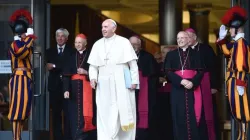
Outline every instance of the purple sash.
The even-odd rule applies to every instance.
[[[202,103],[202,98],[200,86],[199,86],[195,89],[194,90],[194,99],[195,99],[194,103],[194,107],[195,113],[197,123],[198,125],[201,117]],[[175,73],[184,79],[189,79],[193,78],[196,74],[197,72],[193,70],[183,70],[183,74],[182,75],[182,71],[176,71]]]
[[[205,118],[207,126],[208,133],[209,137],[209,140],[215,140],[214,122],[213,113],[212,97],[210,83],[210,76],[208,72],[206,72],[203,77],[201,84],[203,99],[204,110],[205,114]]]
[[[140,128],[148,128],[148,77],[145,77],[143,76],[141,71],[139,71],[140,90],[139,92],[138,103],[139,119],[139,121],[137,127]]]

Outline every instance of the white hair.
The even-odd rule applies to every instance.
[[[69,34],[68,30],[63,28],[60,28],[56,30],[56,35],[57,37],[58,33],[63,33],[66,38],[68,38]]]
[[[115,28],[116,26],[117,28],[117,23],[112,19],[106,19],[112,22]]]

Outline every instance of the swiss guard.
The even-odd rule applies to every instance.
[[[225,25],[221,25],[219,33],[219,38],[216,43],[220,46],[222,51],[225,56],[229,58],[227,66],[226,80],[227,84],[227,94],[229,102],[231,109],[232,116],[233,116],[237,123],[238,132],[238,139],[245,140],[247,136],[248,124],[250,118],[249,103],[250,99],[249,86],[249,81],[248,76],[249,78],[250,64],[250,53],[249,46],[248,42],[244,39],[244,25],[247,20],[247,12],[242,8],[238,6],[234,6],[226,12],[224,16],[221,21]],[[226,28],[227,27],[231,36],[231,40],[230,41],[225,38],[228,31]]]
[[[32,46],[33,42],[36,37],[32,34],[34,33],[33,29],[28,27],[32,24],[32,18],[30,12],[21,9],[14,12],[10,17],[9,24],[13,32],[14,36],[14,40],[9,48],[9,54],[11,61],[12,75],[9,81],[10,104],[9,107],[8,119],[11,121],[13,129],[13,140],[21,140],[21,134],[23,127],[24,122],[28,117],[30,113],[32,102],[32,92],[31,88],[32,82],[32,76],[31,72],[32,68],[31,62],[32,50]]]

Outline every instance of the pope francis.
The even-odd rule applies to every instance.
[[[135,140],[136,124],[136,114],[135,93],[135,89],[139,86],[139,81],[138,68],[136,60],[138,59],[129,40],[114,33],[117,27],[116,21],[110,19],[106,19],[102,24],[102,30],[103,38],[99,39],[93,46],[88,61],[89,65],[89,77],[91,81],[91,86],[96,89],[97,118],[97,134],[98,140]]]

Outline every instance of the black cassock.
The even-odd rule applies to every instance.
[[[202,60],[201,64],[202,62],[204,65],[204,71],[206,71],[210,73],[210,84],[212,89],[216,89],[220,88],[218,86],[218,78],[216,66],[217,57],[213,50],[214,49],[210,46],[202,43],[198,43],[194,48],[199,54]]]
[[[68,107],[70,119],[70,124],[73,140],[96,140],[96,129],[89,131],[84,132],[83,130],[85,126],[86,123],[84,119],[83,112],[83,91],[84,89],[82,80],[78,80],[72,79],[73,75],[77,74],[77,70],[78,68],[82,68],[88,71],[89,67],[89,65],[87,62],[89,54],[89,50],[85,50],[81,55],[78,51],[73,52],[71,56],[65,63],[64,74],[63,81],[64,87],[63,85],[64,92],[69,90],[70,96],[68,102]],[[96,108],[95,99],[95,95],[94,93],[92,97],[93,109],[93,117],[91,121],[92,121],[93,126],[96,126]],[[85,75],[87,81],[89,81],[88,77],[89,76]]]
[[[218,83],[219,79],[218,80],[219,75],[217,74],[219,69],[218,70],[217,65],[218,59],[212,47],[208,45],[202,43],[198,43],[198,44],[194,46],[194,49],[198,52],[204,66],[204,72],[209,72],[210,76],[210,85],[211,89],[219,89],[219,87]],[[219,121],[218,116],[216,102],[216,94],[212,94],[212,99],[214,120],[214,130],[216,135],[216,139],[220,139]]]
[[[173,133],[172,128],[173,130],[172,124],[171,107],[170,98],[171,82],[167,79],[166,79],[168,83],[163,86],[163,83],[159,83],[158,86],[158,91],[156,96],[157,96],[156,114],[154,115],[155,119],[155,139],[157,139],[168,140],[166,139],[172,140],[173,138]],[[158,71],[157,73],[158,77],[162,77],[166,78],[165,70],[164,66],[164,62],[160,62],[159,64],[158,62]]]
[[[201,61],[200,61],[198,53],[194,50],[188,47],[184,52],[183,49],[178,48],[178,49],[172,51],[167,54],[165,61],[165,68],[168,79],[171,81],[172,85],[171,94],[170,92],[171,108],[173,124],[174,139],[177,140],[206,140],[208,137],[205,123],[204,112],[202,108],[200,118],[198,124],[196,120],[195,103],[194,89],[200,86],[201,81],[203,76],[203,66]],[[193,88],[189,90],[184,88],[181,84],[182,78],[175,73],[178,71],[182,71],[182,66],[184,71],[187,70],[193,70],[197,72],[193,78],[187,79],[193,83]]]
[[[148,85],[147,83],[148,89],[148,128],[141,128],[137,126],[139,126],[138,123],[140,120],[140,115],[138,107],[139,107],[139,90],[136,90],[136,103],[137,119],[137,123],[136,140],[147,140],[151,139],[153,131],[152,126],[153,120],[154,110],[156,103],[157,82],[157,80],[158,80],[156,75],[157,71],[157,63],[152,54],[149,53],[143,50],[142,50],[136,55],[138,56],[138,60],[137,62],[139,70],[141,73],[143,77],[147,77],[148,79]],[[140,88],[144,88],[142,85]]]

